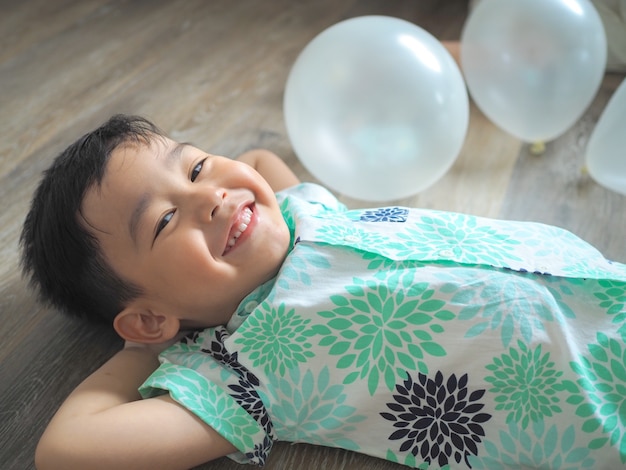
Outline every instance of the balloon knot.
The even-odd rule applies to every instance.
[[[546,147],[544,142],[535,142],[531,144],[530,150],[531,154],[536,155],[542,155],[545,151]]]

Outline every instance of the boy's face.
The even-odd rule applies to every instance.
[[[176,316],[184,327],[207,327],[226,323],[244,296],[276,274],[288,251],[289,233],[272,190],[260,174],[246,164],[222,157],[210,155],[192,146],[178,143],[166,138],[156,138],[148,145],[129,144],[119,147],[112,152],[101,186],[88,189],[81,210],[87,226],[97,238],[109,264],[117,274],[139,286],[145,291],[138,301],[153,312]]]

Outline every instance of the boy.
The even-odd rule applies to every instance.
[[[421,468],[557,467],[564,461],[576,468],[615,468],[626,463],[626,309],[626,266],[605,260],[595,249],[566,231],[539,224],[503,222],[462,215],[395,207],[349,212],[324,188],[299,182],[276,155],[256,150],[232,161],[168,139],[148,121],[118,115],[71,146],[55,161],[36,193],[22,233],[24,265],[46,301],[77,314],[93,314],[111,323],[129,345],[77,388],[54,417],[38,445],[38,468],[187,468],[223,455],[262,466],[275,439],[337,446]],[[194,331],[162,353],[159,364],[152,353],[175,340],[182,329]]]

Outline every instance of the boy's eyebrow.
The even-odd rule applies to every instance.
[[[128,229],[134,244],[137,245],[137,231],[143,217],[149,205],[152,198],[149,193],[142,194],[133,211],[129,220]],[[191,144],[177,142],[167,153],[164,158],[164,164],[167,169],[171,170],[180,159],[184,148]]]
[[[152,198],[148,193],[143,193],[133,211],[129,220],[129,232],[133,241],[136,247],[137,243],[137,230],[141,220]]]
[[[180,160],[182,153],[184,148],[190,145],[189,143],[181,142],[177,142],[174,147],[170,149],[165,157],[165,161],[164,161],[166,168],[170,169],[174,166],[176,162]]]

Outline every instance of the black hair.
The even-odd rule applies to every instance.
[[[130,143],[145,144],[163,134],[153,123],[139,116],[115,115],[98,128],[84,135],[57,156],[50,167],[46,170],[34,194],[20,236],[22,271],[38,293],[40,300],[70,315],[110,324],[127,303],[141,294],[141,288],[118,276],[107,263],[96,238],[89,230],[79,212],[87,190],[102,183],[111,153],[119,146]]]

